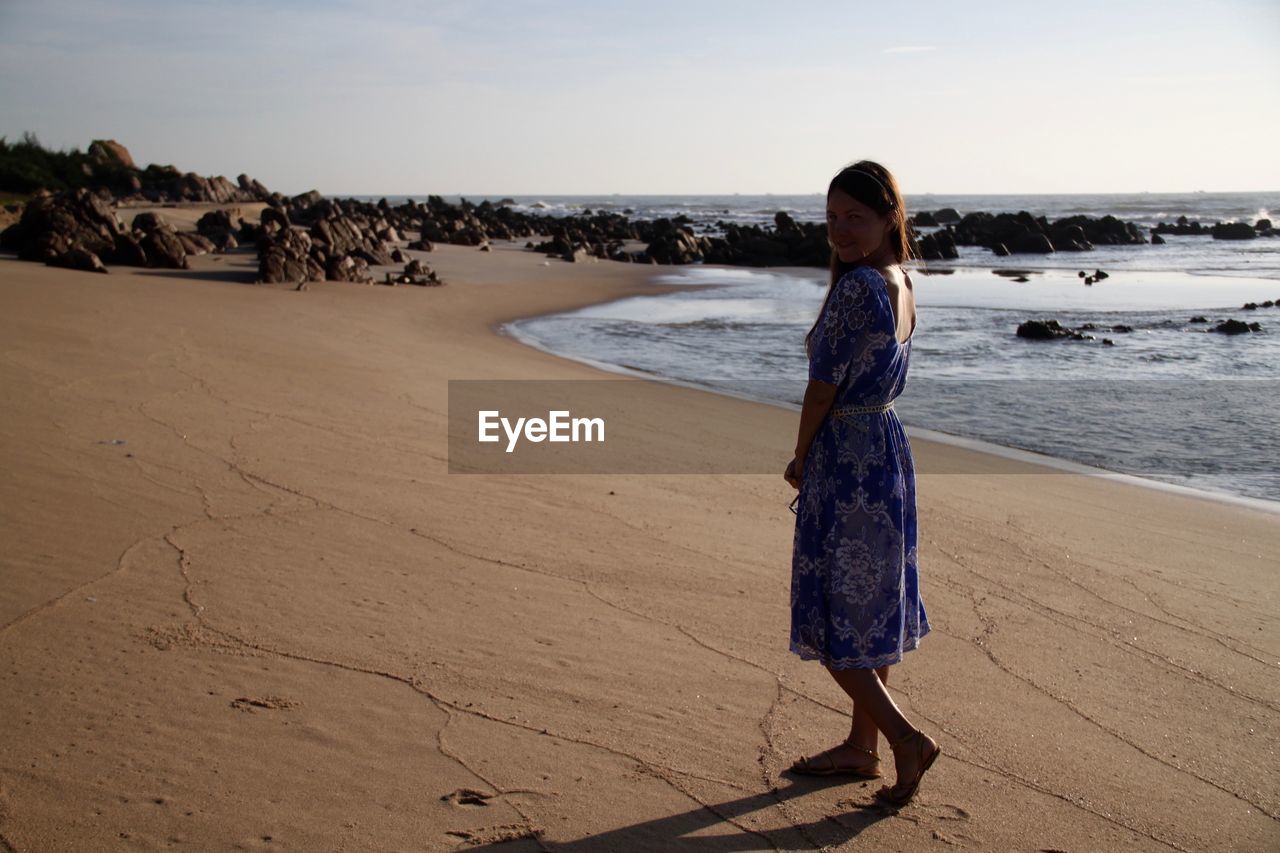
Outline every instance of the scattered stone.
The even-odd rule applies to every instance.
[[[97,255],[83,248],[75,247],[47,261],[47,265],[91,272],[108,273],[109,271]]]
[[[1216,223],[1210,231],[1214,240],[1248,240],[1257,238],[1257,233],[1251,225],[1241,222],[1233,223]]]
[[[146,233],[139,242],[148,262],[148,266],[175,269],[189,269],[186,250],[176,231],[165,223]]]
[[[1031,320],[1021,323],[1017,328],[1016,336],[1032,340],[1049,340],[1067,338],[1078,340],[1093,340],[1095,336],[1082,334],[1082,332],[1061,325],[1055,320]]]
[[[1256,322],[1248,323],[1231,318],[1223,321],[1213,328],[1212,331],[1230,335],[1241,334],[1251,332],[1262,332],[1261,324]]]

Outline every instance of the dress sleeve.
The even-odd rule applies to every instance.
[[[852,366],[856,373],[866,368],[864,357],[873,342],[866,339],[872,328],[875,303],[867,275],[859,269],[847,273],[837,281],[816,325],[810,343],[809,378],[839,386]]]

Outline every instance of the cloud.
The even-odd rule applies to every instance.
[[[881,53],[910,53],[932,51],[937,49],[933,46],[900,46],[882,49]]]

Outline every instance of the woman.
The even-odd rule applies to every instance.
[[[865,778],[879,778],[878,734],[884,732],[894,754],[897,784],[879,789],[877,798],[901,806],[912,800],[924,774],[942,751],[937,743],[908,722],[886,690],[890,668],[930,630],[918,588],[914,468],[907,436],[891,405],[904,388],[915,321],[914,294],[902,264],[912,257],[908,220],[897,183],[887,169],[869,160],[842,169],[830,184],[827,197],[828,240],[832,247],[831,282],[824,306],[805,340],[810,364],[795,456],[783,476],[799,491],[793,556],[791,650],[805,659],[819,659],[853,702],[851,731],[846,741],[791,766],[792,772],[814,775],[849,774]]]

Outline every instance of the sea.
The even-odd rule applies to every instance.
[[[1233,499],[1276,511],[1280,504],[1280,307],[1243,308],[1246,303],[1280,302],[1280,237],[1225,242],[1206,236],[1164,235],[1165,244],[1096,248],[1090,252],[998,257],[979,247],[959,247],[960,259],[911,264],[918,316],[907,384],[895,407],[910,433],[1012,451]],[[798,408],[808,370],[802,340],[819,311],[829,283],[826,270],[797,268],[762,269],[694,265],[666,269],[655,280],[688,287],[511,323],[504,331],[535,347],[623,374],[656,378]],[[1146,229],[1182,217],[1205,224],[1280,218],[1280,193],[1157,193],[1070,195],[908,195],[907,211],[1027,212],[1049,218],[1112,215]],[[779,210],[799,221],[822,222],[826,211],[822,195],[606,196],[511,196],[515,209],[534,214],[566,215],[587,210],[624,212],[637,219],[686,216],[698,233],[717,234],[725,223],[770,224]],[[1074,329],[1092,323],[1092,340],[1032,341],[1016,337],[1017,326],[1028,319],[1054,319]],[[1209,331],[1226,318],[1260,323],[1263,331],[1233,336]],[[1108,276],[1090,285],[1081,275],[1100,270]]]

